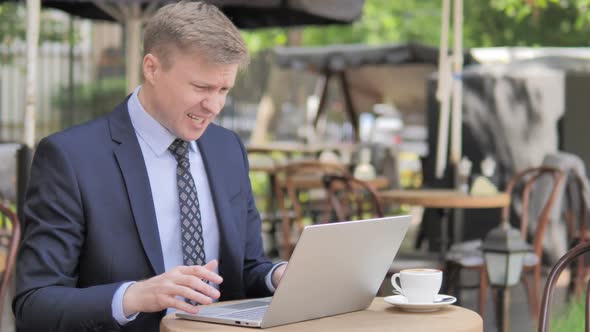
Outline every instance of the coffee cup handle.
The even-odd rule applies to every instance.
[[[399,279],[400,277],[400,273],[396,273],[391,277],[391,281],[392,285],[396,291],[397,290],[399,293],[403,294],[403,292],[400,285],[397,283],[396,279]]]

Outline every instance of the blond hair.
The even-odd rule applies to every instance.
[[[192,2],[183,1],[171,4],[161,7],[148,22],[144,31],[144,55],[150,53],[155,54],[162,61],[164,68],[169,68],[172,63],[171,54],[176,48],[182,52],[196,51],[205,56],[206,60],[216,64],[237,64],[243,69],[249,62],[249,56],[246,44],[235,25],[215,6],[202,2]]]

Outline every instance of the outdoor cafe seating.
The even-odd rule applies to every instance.
[[[378,190],[388,187],[389,179],[383,176],[377,176],[367,181],[362,181],[351,174],[352,166],[345,162],[356,147],[348,144],[317,144],[307,145],[291,142],[273,142],[264,144],[249,144],[248,151],[251,172],[263,173],[267,178],[268,187],[262,198],[261,213],[262,219],[269,236],[270,256],[278,255],[284,259],[288,258],[295,243],[305,224],[349,220],[382,215],[383,210],[378,202],[370,209],[363,203],[366,197],[375,203]],[[351,213],[352,208],[357,208],[354,219]]]
[[[348,173],[344,165],[331,163],[325,163],[313,160],[303,160],[301,161],[294,161],[278,167],[275,172],[276,179],[274,182],[273,190],[281,216],[282,250],[282,256],[288,258],[290,255],[297,237],[302,232],[304,225],[304,218],[307,216],[314,220],[318,220],[320,216],[325,215],[322,209],[325,207],[324,202],[326,198],[325,192],[322,186],[322,176],[331,174],[336,175],[343,175]]]
[[[346,173],[341,175],[329,174],[323,176],[323,180],[324,186],[327,191],[326,207],[324,211],[324,216],[319,222],[336,221],[346,221],[378,217],[384,217],[384,209],[378,195],[377,191],[367,182],[354,177]]]
[[[9,207],[2,203],[0,203],[0,313],[2,312],[4,304],[8,295],[11,285],[10,281],[14,269],[20,237],[20,224],[16,215]],[[0,314],[0,320],[2,317]]]
[[[522,237],[526,242],[529,226],[529,217],[537,220],[535,232],[532,238],[533,251],[525,256],[523,274],[521,279],[527,291],[529,307],[533,317],[537,317],[541,284],[542,244],[549,219],[549,215],[554,205],[560,185],[563,183],[564,175],[559,169],[547,167],[533,167],[520,172],[514,176],[508,184],[506,191],[516,198],[520,194],[521,211],[518,223]],[[483,255],[481,251],[481,241],[476,240],[456,244],[452,246],[446,258],[446,266],[449,287],[458,294],[462,285],[460,276],[462,270],[469,270],[476,271],[478,275],[478,281],[476,287],[479,291],[479,313],[484,317],[488,284]],[[530,211],[530,201],[537,196],[542,196],[543,205],[537,207],[537,211]],[[509,205],[502,209],[502,220],[509,220],[511,210]],[[549,179],[549,186],[538,186],[539,182],[544,179]],[[528,274],[532,274],[532,280],[529,280]]]

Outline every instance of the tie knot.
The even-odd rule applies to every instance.
[[[177,161],[178,162],[184,159],[184,160],[188,160],[188,151],[189,143],[180,139],[175,139],[168,149],[173,154]]]

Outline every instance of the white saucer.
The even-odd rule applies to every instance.
[[[435,301],[443,301],[445,302],[423,303],[408,303],[406,297],[402,295],[396,295],[385,297],[384,300],[389,303],[396,306],[403,310],[411,312],[430,312],[438,310],[442,307],[449,305],[456,302],[456,298],[450,295],[438,294],[435,299]]]

